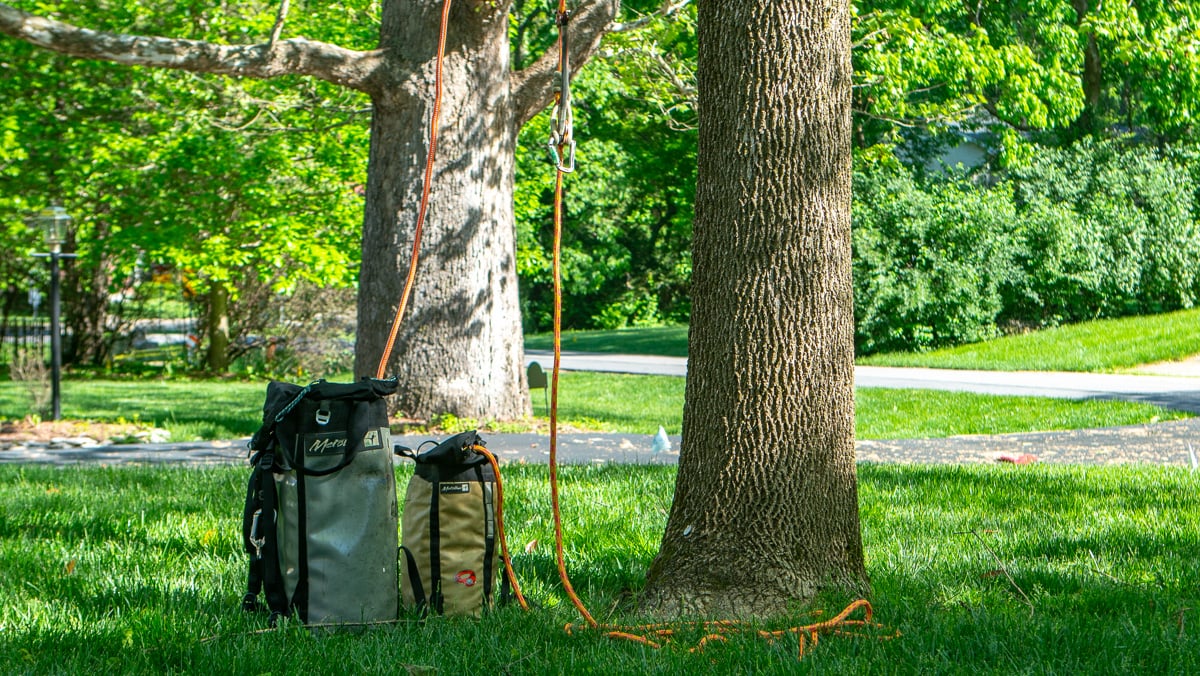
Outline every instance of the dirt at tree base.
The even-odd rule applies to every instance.
[[[149,435],[153,428],[143,425],[130,423],[118,424],[71,420],[43,421],[30,417],[19,420],[7,420],[0,422],[0,444],[31,442],[50,442],[56,439],[70,438],[75,439],[87,438],[100,442],[115,440],[138,440]]]
[[[1129,369],[1131,373],[1150,375],[1189,377],[1200,377],[1200,355],[1194,355],[1180,360],[1158,362],[1139,366]]]

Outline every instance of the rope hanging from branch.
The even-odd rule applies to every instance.
[[[427,155],[421,198],[415,228],[409,268],[405,284],[380,361],[377,368],[375,377],[380,379],[384,378],[407,304],[410,298],[419,262],[421,240],[426,216],[431,188],[433,166],[436,154],[438,131],[443,84],[443,65],[451,0],[444,0],[442,10],[437,51],[435,59],[435,90],[432,108]]]

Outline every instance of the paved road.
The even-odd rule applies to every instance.
[[[1200,417],[1154,424],[1101,429],[997,435],[979,435],[932,439],[858,440],[857,457],[860,462],[945,464],[950,463],[995,463],[999,454],[1014,456],[1027,453],[1035,455],[1043,462],[1081,464],[1117,464],[1136,463],[1190,467],[1192,453],[1200,453]],[[69,466],[83,463],[102,465],[143,464],[189,465],[246,464],[246,439],[230,441],[105,446],[57,449],[30,446],[0,451],[0,464],[30,463]],[[558,460],[564,464],[596,464],[619,463],[671,465],[678,462],[679,437],[672,437],[672,450],[654,453],[650,435],[587,433],[568,433],[559,435]],[[489,448],[506,462],[546,463],[549,453],[549,437],[535,434],[483,434]],[[394,438],[395,443],[415,448],[428,440],[428,436],[405,436]]]
[[[1024,395],[1078,400],[1104,399],[1142,402],[1200,414],[1200,377],[1187,377],[1057,372],[1013,372],[858,366],[856,370],[856,384],[860,387],[949,390],[1002,395]],[[562,369],[676,376],[686,375],[686,358],[562,352]],[[552,361],[552,352],[529,350],[526,356],[526,362],[536,361],[548,369]]]

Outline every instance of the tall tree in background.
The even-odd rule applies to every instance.
[[[782,0],[749,3],[738,0],[712,0],[698,4],[699,143],[689,363],[680,464],[675,496],[660,551],[649,572],[643,603],[660,614],[766,615],[784,612],[789,602],[810,597],[825,584],[860,586],[866,581],[859,527],[854,450],[853,336],[850,246],[850,11],[846,0]]]
[[[512,192],[516,130],[551,101],[557,49],[551,48],[517,72],[510,69],[508,18],[511,1],[463,0],[452,8],[444,74],[446,78],[438,161],[426,231],[425,255],[410,314],[388,370],[401,377],[399,407],[409,415],[426,416],[446,411],[469,417],[513,418],[524,414],[528,406],[523,380],[521,330],[514,259]],[[369,94],[374,106],[362,246],[355,372],[361,375],[374,373],[402,287],[420,191],[432,97],[441,0],[383,0],[379,49],[361,51],[303,38],[282,39],[287,2],[283,2],[269,39],[254,45],[223,45],[185,39],[126,35],[87,30],[0,4],[0,33],[67,55],[139,65],[254,78],[305,75]],[[619,7],[618,0],[591,0],[578,7],[570,20],[572,62],[580,64],[593,54]]]

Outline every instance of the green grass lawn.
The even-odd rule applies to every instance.
[[[1177,360],[1200,353],[1200,308],[1164,314],[1088,322],[923,353],[896,353],[873,355],[859,360],[860,364],[994,370],[1039,370],[1109,372],[1159,361]],[[562,344],[564,350],[675,356],[687,356],[687,327],[564,332]],[[526,346],[535,349],[553,349],[549,333],[526,336]]]
[[[662,652],[585,633],[567,637],[562,626],[579,620],[562,593],[554,569],[545,467],[515,466],[506,469],[507,519],[517,572],[536,610],[527,615],[509,606],[479,621],[437,618],[354,634],[313,635],[295,626],[264,633],[266,617],[239,612],[246,566],[238,538],[246,469],[239,467],[194,469],[0,467],[0,673],[405,673],[546,673],[551,674],[810,673],[1199,673],[1200,661],[1200,476],[1177,468],[1124,467],[990,466],[931,467],[862,464],[859,473],[864,542],[876,619],[902,635],[892,641],[826,635],[799,665],[791,638],[772,645],[748,635],[689,654],[699,637],[686,632]],[[612,466],[564,468],[563,491],[569,568],[576,589],[601,622],[638,620],[633,603],[657,547],[673,491],[674,468]],[[813,608],[835,613],[853,598],[829,593],[781,623],[811,622]]]
[[[1077,401],[926,390],[895,390],[859,387],[856,394],[856,436],[867,439],[930,438],[967,434],[985,434],[1091,428],[1138,424],[1190,417],[1186,414],[1141,404],[1107,401]],[[681,429],[685,381],[679,377],[563,372],[559,402],[562,422],[600,430],[652,434],[662,425],[673,435]],[[533,392],[534,414],[545,415],[545,405],[540,391]]]
[[[561,349],[567,351],[658,355],[687,357],[687,326],[669,326],[610,330],[580,331],[566,331],[562,334]],[[526,349],[553,350],[553,336],[549,332],[525,336]]]
[[[875,439],[940,437],[962,434],[985,434],[1117,426],[1188,417],[1184,414],[1141,404],[1107,401],[1075,401],[934,391],[862,389],[857,392],[857,436]],[[97,421],[136,420],[171,430],[173,440],[241,438],[252,434],[260,424],[265,384],[240,382],[140,381],[78,380],[63,383],[64,417]],[[577,428],[653,435],[661,424],[674,435],[681,429],[685,380],[679,377],[563,372],[560,384],[560,420]],[[0,381],[0,417],[15,419],[27,414],[26,396],[18,384]],[[547,415],[542,390],[532,392],[533,413],[544,420]]]
[[[173,440],[238,438],[252,434],[261,423],[266,384],[235,381],[143,380],[95,380],[65,380],[62,385],[62,410],[64,418],[103,422],[136,421],[171,430]],[[28,414],[28,395],[19,383],[4,380],[0,385],[0,418],[19,419]]]
[[[862,364],[967,369],[1111,372],[1160,361],[1178,360],[1200,353],[1200,308],[1165,314],[1088,322],[923,353],[897,353],[871,356],[860,360]]]

